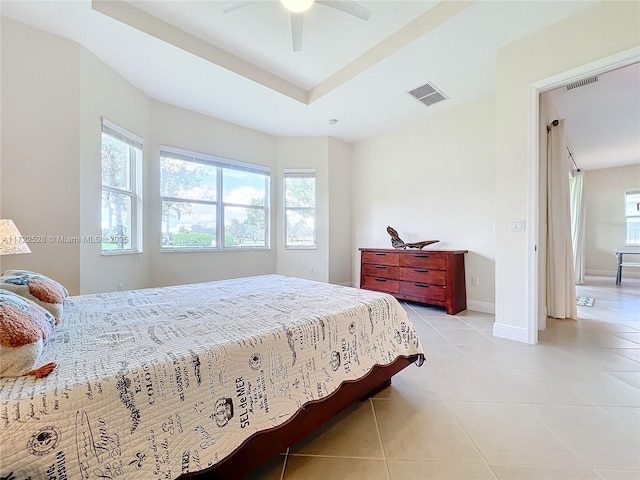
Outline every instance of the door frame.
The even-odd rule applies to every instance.
[[[546,312],[539,312],[539,296],[538,292],[539,270],[538,246],[540,227],[540,213],[539,204],[542,191],[539,184],[540,150],[540,119],[540,94],[558,87],[596,75],[627,66],[640,61],[640,47],[634,47],[532,83],[528,87],[529,123],[527,170],[529,179],[528,186],[528,217],[531,219],[527,237],[527,249],[529,253],[527,261],[527,294],[528,300],[527,323],[527,343],[536,344],[538,340],[538,330],[543,330],[546,326]],[[543,313],[543,318],[538,318],[539,313]]]

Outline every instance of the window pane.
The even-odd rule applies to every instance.
[[[102,196],[102,251],[132,249],[131,228],[132,224],[131,213],[131,196],[103,191]]]
[[[165,196],[195,200],[203,200],[216,201],[217,167],[193,162],[162,157],[161,160],[161,195]]]
[[[206,248],[216,247],[216,204],[201,204],[185,202],[162,201],[162,248],[192,248],[197,247]]]
[[[638,193],[625,193],[625,214],[628,218],[628,216],[640,216],[640,192]]]
[[[259,208],[225,207],[224,211],[225,219],[225,230],[224,247],[266,247],[266,223],[265,221],[266,209]]]
[[[316,179],[312,177],[291,177],[289,178],[285,177],[285,197],[286,207],[314,207],[316,199]]]
[[[265,206],[266,192],[266,176],[261,174],[245,172],[228,169],[223,169],[223,202],[241,205],[246,205]]]
[[[131,191],[130,176],[130,151],[131,147],[125,143],[102,132],[102,149],[101,153],[102,163],[102,184],[111,187]]]
[[[286,217],[286,247],[315,247],[315,209],[286,209],[285,213]]]
[[[640,245],[640,217],[627,217],[627,236],[626,245]]]

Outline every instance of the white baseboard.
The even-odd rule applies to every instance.
[[[610,277],[610,278],[615,279],[617,273],[615,270],[611,271],[605,270],[592,270],[590,269],[585,271],[586,275]],[[625,277],[632,278],[640,278],[640,271],[636,268],[630,267],[632,268],[627,268],[623,267],[623,273],[622,275],[623,281]]]
[[[615,279],[616,275],[617,272],[615,270],[611,271],[607,270],[596,270],[589,269],[585,270],[585,275],[596,276],[600,276],[611,277]]]
[[[493,335],[497,337],[504,338],[524,343],[528,343],[527,332],[524,327],[515,327],[515,326],[498,323],[496,322],[493,326]]]
[[[467,309],[479,312],[491,314],[495,314],[495,303],[484,302],[473,300],[467,300]]]

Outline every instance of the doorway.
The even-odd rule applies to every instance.
[[[529,88],[530,120],[530,145],[528,161],[529,169],[529,209],[533,227],[529,231],[527,240],[530,251],[535,251],[538,255],[530,255],[528,263],[528,295],[530,299],[527,323],[528,336],[537,344],[538,331],[546,328],[546,289],[546,224],[545,213],[546,205],[541,205],[546,197],[546,185],[542,183],[540,160],[546,157],[546,125],[552,120],[555,113],[542,108],[540,99],[541,95],[560,87],[637,63],[640,59],[636,48],[623,52],[531,84]]]

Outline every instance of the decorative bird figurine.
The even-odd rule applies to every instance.
[[[387,232],[391,237],[391,241],[393,248],[398,249],[403,249],[410,248],[421,249],[428,245],[439,242],[439,240],[428,240],[419,242],[407,243],[402,240],[399,236],[397,231],[393,227],[387,226]]]

